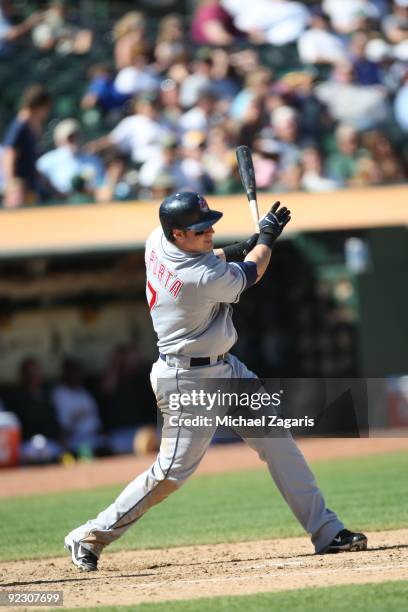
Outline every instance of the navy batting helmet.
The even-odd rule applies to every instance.
[[[202,196],[197,193],[191,192],[180,192],[168,196],[162,203],[159,210],[159,216],[162,228],[167,239],[171,239],[173,229],[201,231],[205,230],[212,226],[222,217],[223,213],[216,211],[210,209],[207,202]]]

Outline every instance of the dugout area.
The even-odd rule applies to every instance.
[[[401,339],[408,335],[408,291],[407,284],[408,260],[406,187],[337,191],[329,196],[322,194],[287,194],[284,201],[293,211],[293,220],[275,249],[271,266],[264,280],[244,296],[234,311],[239,337],[237,352],[260,376],[350,376],[383,377],[407,373],[408,347]],[[131,204],[30,209],[3,212],[1,221],[0,270],[0,385],[13,384],[20,360],[29,353],[41,358],[48,377],[55,377],[63,354],[75,354],[93,371],[99,372],[113,347],[124,342],[135,342],[148,360],[153,360],[156,354],[154,334],[145,302],[143,250],[144,239],[157,223],[157,203],[136,202]],[[228,244],[249,234],[251,227],[245,196],[210,198],[210,205],[223,211],[225,215],[216,228],[216,245]],[[260,210],[265,211],[271,199],[270,195],[260,194]]]
[[[146,303],[143,251],[136,251],[62,254],[19,258],[3,264],[0,286],[4,293],[0,322],[2,331],[0,396],[7,405],[12,405],[20,365],[27,356],[35,356],[43,366],[47,381],[51,383],[59,379],[63,358],[72,354],[83,363],[87,386],[92,391],[98,388],[98,380],[105,370],[116,347],[132,344],[148,365],[156,359],[155,337]],[[294,379],[353,378],[361,376],[359,345],[360,326],[356,279],[346,265],[344,250],[348,240],[357,240],[344,231],[302,233],[280,241],[274,250],[273,261],[263,281],[241,296],[240,303],[234,306],[234,321],[239,333],[234,351],[259,376],[270,379],[285,378],[291,390],[291,405],[294,401],[302,415],[307,410],[300,399],[301,389]],[[341,425],[349,432],[357,427],[351,414],[349,419],[345,415],[346,406],[332,408],[341,412]],[[369,233],[360,230],[359,240],[367,242]],[[154,412],[154,397],[145,409]],[[146,371],[142,386],[149,385]],[[301,435],[309,435],[307,428]],[[332,424],[336,431],[341,426]],[[296,412],[287,416],[296,417]]]

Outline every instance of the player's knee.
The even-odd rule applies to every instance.
[[[182,486],[182,485],[187,479],[186,475],[175,469],[169,469],[165,471],[161,468],[159,460],[150,468],[150,477],[154,482],[155,486],[158,486],[163,492],[166,496],[173,492]]]
[[[187,479],[184,475],[176,473],[172,473],[171,471],[165,475],[163,479],[161,479],[160,484],[165,490],[171,493],[178,489],[185,483]]]
[[[156,503],[160,502],[166,498],[178,489],[182,485],[177,482],[179,481],[175,481],[165,478],[159,482],[156,487],[155,491],[153,495]]]

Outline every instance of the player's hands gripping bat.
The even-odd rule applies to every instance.
[[[280,208],[280,201],[274,203],[270,210],[259,222],[260,228],[260,235],[257,244],[264,244],[271,248],[276,240],[280,235],[284,228],[291,218],[291,211],[285,207]]]
[[[255,224],[256,232],[259,232],[259,214],[257,201],[255,173],[254,170],[251,152],[247,146],[241,145],[236,150],[236,154],[240,176],[244,188],[248,199],[251,212],[254,223]]]

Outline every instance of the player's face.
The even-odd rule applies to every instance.
[[[213,227],[211,227],[201,232],[196,232],[193,230],[175,230],[174,234],[176,241],[176,245],[181,249],[190,252],[209,252],[213,250],[213,234],[215,233]]]

